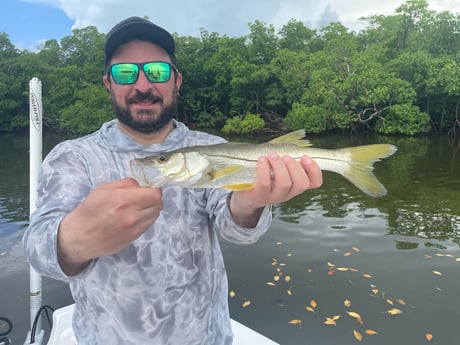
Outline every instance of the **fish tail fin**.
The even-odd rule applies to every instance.
[[[374,163],[392,155],[397,151],[397,147],[390,144],[373,144],[342,149],[344,151],[350,156],[347,168],[340,173],[359,189],[368,195],[374,197],[379,197],[387,194],[387,190],[376,177],[372,172],[374,168]]]

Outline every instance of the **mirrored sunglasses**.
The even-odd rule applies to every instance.
[[[153,83],[164,83],[170,80],[172,68],[177,74],[177,68],[170,63],[163,61],[151,61],[153,62],[137,63],[118,63],[110,66],[110,72],[115,83],[123,85],[127,85],[135,83],[139,76],[139,70],[142,69],[147,79],[148,80]]]

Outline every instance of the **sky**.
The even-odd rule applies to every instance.
[[[72,35],[72,29],[96,26],[99,32],[106,33],[119,21],[129,16],[148,16],[152,21],[170,31],[182,36],[192,36],[199,37],[201,28],[222,35],[241,37],[249,33],[249,24],[258,20],[275,26],[278,30],[292,18],[301,21],[310,28],[318,28],[332,21],[339,21],[351,30],[358,30],[363,27],[358,18],[376,14],[390,15],[395,13],[395,9],[407,1],[401,0],[231,0],[27,0],[2,0],[2,10],[0,14],[0,32],[6,32],[10,40],[18,49],[35,51],[45,40],[54,39],[60,41],[63,37]],[[460,13],[460,0],[429,0],[429,9],[440,12],[446,10],[455,13]]]

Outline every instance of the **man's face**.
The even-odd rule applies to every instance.
[[[135,131],[148,134],[159,131],[168,124],[177,112],[177,94],[182,81],[180,73],[175,78],[175,72],[171,70],[171,76],[168,82],[160,83],[151,83],[146,77],[141,68],[137,80],[134,84],[122,85],[116,84],[111,76],[104,75],[103,81],[110,93],[112,107],[119,121],[124,125]],[[131,41],[120,46],[113,55],[110,64],[123,63],[143,63],[153,61],[162,61],[171,62],[167,53],[160,47],[152,43],[143,41]]]

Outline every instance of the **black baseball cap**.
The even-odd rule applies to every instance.
[[[175,55],[175,43],[173,37],[169,32],[146,19],[139,17],[130,17],[115,25],[109,32],[106,37],[105,52],[105,65],[107,65],[113,54],[118,47],[123,44],[136,39],[148,41],[161,46],[173,59]]]

